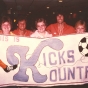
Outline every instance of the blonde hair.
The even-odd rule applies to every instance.
[[[80,20],[76,22],[75,27],[76,29],[79,25],[83,25],[85,29],[86,32],[86,22],[82,20]]]

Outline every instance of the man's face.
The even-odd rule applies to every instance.
[[[11,26],[9,22],[4,22],[3,24],[2,22],[1,28],[4,34],[8,34],[10,32],[11,28]]]
[[[58,14],[57,18],[57,22],[60,24],[62,24],[64,21],[64,16],[60,14]]]
[[[43,22],[38,22],[37,25],[37,30],[41,33],[43,33],[45,31],[46,27],[45,23],[42,21]]]
[[[24,20],[20,21],[19,21],[17,25],[19,29],[23,31],[24,29],[25,31],[26,25],[26,21]]]

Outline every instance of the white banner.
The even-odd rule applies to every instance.
[[[88,83],[88,33],[83,33],[85,34],[76,34],[63,36],[57,37],[48,38],[42,39],[31,38],[14,36],[8,36],[0,35],[0,60],[5,64],[8,66],[17,65],[17,68],[9,72],[5,72],[1,66],[0,69],[0,86],[40,86],[44,87],[51,86],[70,85],[78,85]]]

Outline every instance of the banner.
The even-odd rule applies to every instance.
[[[47,38],[43,39],[31,38],[27,37],[9,36],[0,35],[0,75],[0,86],[33,86],[46,87],[51,86],[70,85],[79,85],[83,84],[88,83],[88,33],[83,33],[85,34],[78,34],[68,35],[57,37]],[[8,67],[11,66],[18,66],[13,69],[14,70],[8,71],[5,67],[3,69],[2,62]],[[7,70],[7,72],[5,71]]]

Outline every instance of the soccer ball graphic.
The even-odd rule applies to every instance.
[[[83,56],[88,57],[88,37],[85,37],[81,39],[78,47],[79,49],[79,51]]]

